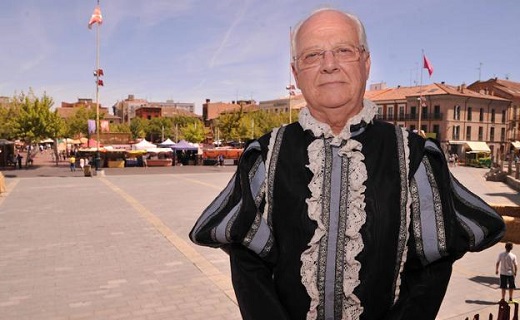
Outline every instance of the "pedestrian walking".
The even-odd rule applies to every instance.
[[[23,157],[19,151],[16,157],[16,159],[18,164],[18,168],[21,169],[22,169],[22,161]]]
[[[513,244],[510,242],[505,243],[505,251],[499,254],[496,264],[496,275],[500,274],[500,280],[501,296],[502,300],[505,300],[506,289],[509,291],[509,301],[513,301],[513,292],[516,287],[515,283],[515,279],[517,272],[517,260],[516,255],[512,253]]]
[[[70,168],[71,172],[74,172],[76,168],[75,169],[75,164],[76,160],[74,156],[75,155],[71,155],[69,159],[70,164]]]

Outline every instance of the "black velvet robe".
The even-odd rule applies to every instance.
[[[250,144],[241,159],[236,173],[229,185],[205,211],[189,235],[198,244],[223,248],[230,253],[233,283],[243,319],[435,319],[447,287],[453,262],[469,251],[480,251],[499,241],[504,231],[504,222],[489,206],[458,183],[450,174],[443,154],[437,144],[383,122],[372,121],[352,129],[352,139],[361,146],[354,150],[362,159],[363,166],[359,170],[349,156],[335,156],[345,143],[330,145],[331,139],[303,129],[300,123],[291,124]],[[314,197],[310,189],[314,175],[308,164],[318,159],[309,159],[309,146],[318,139],[326,149],[319,158],[323,163],[319,200],[326,232],[315,248],[319,254],[312,272],[318,293],[312,308],[310,290],[302,281],[306,268],[302,267],[303,253],[310,248],[318,223],[309,215],[309,199]],[[350,274],[348,243],[353,235],[348,231],[352,207],[361,209],[363,219],[359,231],[362,247],[354,257],[360,271]],[[353,174],[366,175],[363,185],[361,206],[356,200],[344,206],[349,191],[336,191],[335,185],[348,186]],[[354,284],[352,293],[343,286],[350,281]]]

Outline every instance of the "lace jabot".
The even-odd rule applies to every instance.
[[[344,231],[346,237],[343,244],[344,250],[342,279],[336,279],[337,283],[341,284],[344,299],[341,303],[342,319],[352,320],[358,319],[363,312],[363,307],[358,297],[354,294],[354,290],[359,284],[359,272],[362,264],[356,259],[358,254],[363,250],[364,244],[360,231],[366,221],[365,202],[365,187],[364,183],[367,179],[367,172],[362,151],[362,143],[350,138],[363,131],[364,127],[358,124],[370,123],[376,115],[377,107],[374,103],[368,100],[364,100],[362,110],[348,121],[340,134],[334,135],[329,125],[318,121],[310,113],[309,108],[304,108],[300,111],[299,122],[303,129],[312,132],[316,139],[308,146],[309,168],[313,175],[308,187],[312,194],[307,200],[309,219],[316,222],[317,227],[307,249],[302,254],[300,258],[302,265],[301,269],[302,283],[305,287],[311,299],[310,309],[307,314],[307,320],[313,320],[317,319],[324,302],[321,298],[329,295],[324,292],[320,292],[318,285],[319,280],[324,276],[318,267],[320,257],[320,247],[327,242],[328,229],[323,210],[330,205],[323,203],[323,199],[331,198],[323,195],[331,190],[323,187],[331,184],[330,178],[332,166],[325,154],[329,144],[338,147],[338,155],[348,160],[348,166],[344,166],[342,170],[346,170],[344,179],[346,208],[339,215],[349,215],[348,222]],[[353,133],[351,126],[357,127]]]
[[[376,104],[369,100],[365,99],[364,98],[362,110],[348,121],[339,135],[334,135],[329,125],[318,121],[311,115],[309,109],[306,107],[302,108],[299,114],[299,122],[303,129],[311,131],[315,137],[333,138],[332,145],[339,145],[341,141],[350,139],[352,135],[351,126],[359,124],[364,121],[366,123],[370,123],[377,113],[377,108]]]

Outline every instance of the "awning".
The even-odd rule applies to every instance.
[[[466,144],[467,141],[453,140],[451,140],[447,142],[451,145],[462,145]]]
[[[482,152],[491,152],[491,150],[488,145],[484,142],[476,141],[466,141],[465,145],[467,145],[470,150],[471,148],[471,151]]]
[[[516,149],[520,149],[520,141],[513,141],[515,142],[511,142],[512,146]]]

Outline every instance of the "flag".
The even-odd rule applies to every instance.
[[[104,84],[103,80],[99,79],[97,82],[97,85],[100,86],[104,86]]]
[[[88,123],[88,133],[91,134],[96,132],[96,121],[94,120],[90,120],[89,118]]]
[[[428,59],[424,54],[423,56],[423,68],[427,69],[430,77],[433,73],[433,69],[434,70],[432,65]]]
[[[101,132],[110,132],[109,127],[109,121],[107,120],[101,120],[100,123],[100,128]]]
[[[101,25],[103,21],[101,11],[99,5],[97,5],[93,12],[93,13],[89,21],[88,26],[89,29],[92,29],[92,25],[96,23],[97,23],[100,25]]]

